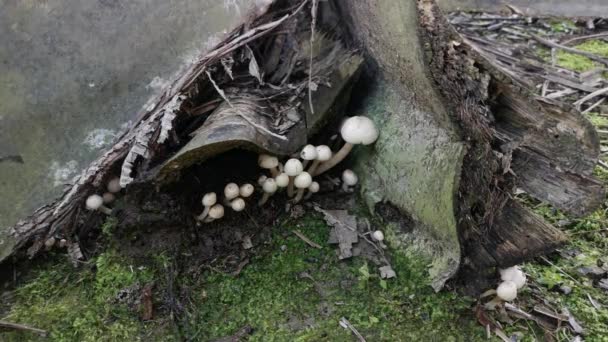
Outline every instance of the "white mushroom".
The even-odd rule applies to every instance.
[[[260,175],[260,176],[257,181],[257,182],[259,186],[263,186],[264,183],[268,177],[265,175]]]
[[[308,171],[311,175],[314,175],[317,168],[318,168],[319,164],[327,161],[331,159],[332,155],[332,152],[330,148],[326,145],[320,145],[316,147],[317,154],[317,158],[315,160],[312,164]]]
[[[279,162],[277,158],[273,156],[265,154],[260,154],[258,160],[258,164],[261,168],[270,170],[272,176],[275,177],[279,172],[278,168]]]
[[[52,248],[55,244],[56,243],[56,239],[53,237],[51,237],[45,241],[44,244],[46,249],[48,250]]]
[[[239,186],[235,183],[229,183],[225,186],[224,191],[224,203],[229,206],[230,201],[239,196],[240,192],[240,190]]]
[[[380,242],[382,242],[384,239],[384,235],[382,231],[378,230],[375,230],[371,235],[373,240]]]
[[[318,182],[315,181],[314,180],[308,188],[308,192],[304,198],[305,199],[309,199],[312,195],[313,194],[319,192],[320,188],[320,186]]]
[[[288,186],[290,181],[289,177],[286,173],[282,173],[275,177],[275,181],[277,185],[277,187],[282,188],[284,188]]]
[[[86,200],[85,204],[86,204],[86,209],[94,211],[98,210],[107,215],[111,215],[112,211],[112,210],[108,208],[103,205],[103,199],[101,196],[94,194],[95,195],[90,195]]]
[[[295,177],[303,172],[303,166],[301,162],[297,159],[293,158],[288,160],[285,164],[284,170],[285,172],[289,177],[288,192],[288,196],[291,197],[294,195],[294,190],[293,185],[294,177]]]
[[[526,281],[526,276],[524,272],[517,266],[513,266],[508,268],[499,270],[501,276],[501,280],[506,281],[513,281],[517,285],[517,289],[521,289],[525,285]]]
[[[317,156],[317,150],[315,146],[309,144],[305,146],[302,150],[300,154],[300,159],[304,160],[303,167],[305,169],[309,162],[312,161],[316,160]]]
[[[217,203],[217,196],[215,192],[211,192],[205,194],[202,199],[202,205],[204,206],[204,210],[200,215],[195,218],[199,221],[200,221],[204,220],[207,216],[209,212],[211,207]]]
[[[295,177],[294,182],[295,187],[299,189],[296,196],[294,200],[295,203],[298,203],[302,198],[305,190],[310,187],[312,183],[312,179],[311,175],[307,172],[302,172],[297,176]]]
[[[346,144],[329,160],[321,164],[317,169],[314,175],[318,175],[323,173],[330,169],[343,160],[349,153],[355,144],[359,144],[368,145],[374,143],[378,137],[378,132],[373,121],[366,117],[362,116],[354,116],[345,120],[341,128],[341,135]]]
[[[264,183],[263,188],[264,194],[261,200],[259,201],[259,205],[261,206],[265,204],[268,201],[269,197],[277,191],[277,185],[274,179],[272,178],[268,178]]]
[[[342,176],[342,182],[343,182],[342,186],[342,190],[346,192],[347,191],[348,191],[350,186],[355,186],[358,182],[358,178],[356,174],[351,170],[347,169],[343,171]]]
[[[237,198],[231,201],[231,207],[234,211],[239,212],[245,209],[245,201],[241,198]]]
[[[102,197],[103,201],[104,204],[108,204],[113,202],[115,200],[115,196],[114,194],[110,192],[105,192]]]
[[[58,243],[59,248],[63,248],[66,247],[68,243],[66,239],[60,239],[59,244]]]
[[[205,218],[204,222],[208,223],[221,218],[224,216],[224,208],[220,203],[213,205],[210,209],[208,215],[209,216]]]
[[[254,188],[252,184],[247,183],[242,185],[241,185],[239,189],[239,193],[241,197],[246,198],[250,197],[253,193],[254,192]]]
[[[107,190],[111,193],[116,193],[120,192],[122,188],[120,184],[120,179],[118,178],[114,178],[110,180],[107,185]]]
[[[517,297],[517,285],[512,281],[503,281],[498,287],[496,291],[499,298],[505,301],[509,302],[513,300]]]

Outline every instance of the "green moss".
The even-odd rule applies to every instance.
[[[560,67],[579,72],[584,72],[596,68],[602,67],[602,65],[586,57],[579,55],[566,52],[559,50],[556,55],[557,57],[557,63]],[[597,55],[601,57],[608,57],[608,43],[600,40],[590,40],[573,47],[579,50],[589,52]]]

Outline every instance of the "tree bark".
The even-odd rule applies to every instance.
[[[131,197],[148,197],[157,192],[166,197],[187,197],[184,193],[167,191],[176,180],[189,178],[204,160],[206,170],[214,170],[211,157],[239,148],[290,156],[326,123],[342,112],[362,61],[355,49],[364,56],[365,70],[349,108],[352,114],[367,114],[379,125],[381,134],[373,150],[361,150],[355,155],[362,181],[362,194],[372,209],[380,202],[389,202],[414,219],[416,229],[406,232],[395,230],[398,244],[432,257],[431,277],[437,290],[460,269],[464,275],[491,272],[491,267],[511,265],[552,250],[565,241],[565,235],[513,200],[511,195],[516,187],[571,214],[581,215],[595,208],[603,200],[603,187],[590,175],[599,154],[599,142],[593,127],[575,110],[564,105],[535,97],[528,85],[514,77],[453,30],[431,0],[321,1],[318,14],[310,16],[311,1],[277,1],[269,12],[236,28],[221,44],[194,63],[157,100],[153,107],[139,114],[136,124],[103,156],[93,163],[58,201],[41,208],[12,229],[13,245],[0,259],[26,251],[30,258],[43,251],[44,241],[53,236],[77,242],[100,216],[83,209],[84,198],[102,187],[111,176],[118,174]],[[307,49],[313,17],[321,29],[332,32],[333,42],[323,49],[325,38],[317,37],[318,48]],[[286,81],[285,87],[268,86],[262,80]],[[312,99],[307,97],[309,88],[318,88]],[[165,225],[168,215],[160,215],[157,220]],[[306,62],[312,52],[313,68]]]

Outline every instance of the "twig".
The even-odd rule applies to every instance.
[[[27,331],[35,333],[42,337],[47,337],[48,335],[48,331],[28,326],[20,324],[7,322],[5,321],[0,321],[0,328],[3,328],[12,330],[16,330]]]
[[[298,230],[292,230],[293,233],[310,246],[314,248],[321,249],[322,249],[322,247],[313,241],[308,238],[302,233]]]
[[[582,40],[594,39],[597,38],[608,37],[608,32],[601,32],[603,33],[599,33],[588,35],[571,38],[562,42],[563,45],[568,45],[574,42]]]
[[[566,276],[576,283],[580,285],[580,282],[573,277],[562,269],[547,259],[543,256],[540,256],[540,259],[547,263]]]
[[[312,73],[313,53],[314,37],[315,29],[316,25],[318,0],[312,0],[311,15],[312,18],[311,23],[310,54],[309,67],[308,96],[310,111],[311,109],[311,114],[314,114],[314,111],[312,99]]]
[[[351,330],[352,333],[357,337],[360,342],[366,342],[365,338],[361,335],[355,327],[344,317],[342,317],[339,322],[339,323],[343,328]]]
[[[578,108],[585,102],[591,99],[604,94],[608,93],[608,87],[605,88],[601,89],[600,89],[591,93],[586,96],[575,102],[574,101],[574,106]]]
[[[583,51],[566,46],[547,40],[543,38],[532,33],[528,33],[532,38],[542,44],[553,48],[557,48],[571,53],[580,55],[588,58],[594,61],[608,65],[608,60],[607,60],[589,52]]]
[[[507,302],[504,305],[506,309],[515,313],[527,319],[534,320],[534,317],[530,314],[520,309],[512,304]]]
[[[598,165],[603,168],[607,170],[608,170],[608,163],[607,163],[600,159],[599,161],[598,159]]]

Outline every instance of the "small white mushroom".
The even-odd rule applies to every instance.
[[[229,205],[230,201],[239,196],[240,190],[239,186],[235,183],[229,183],[225,186],[224,191],[224,201],[226,205]]]
[[[320,188],[320,186],[318,182],[315,181],[314,180],[308,188],[308,192],[304,198],[305,200],[310,198],[313,194],[319,192]]]
[[[301,162],[297,159],[293,158],[288,160],[285,164],[285,168],[284,169],[285,173],[289,176],[288,193],[288,196],[291,197],[294,195],[294,190],[293,186],[294,178],[303,172],[303,166]]]
[[[209,212],[211,207],[217,203],[217,196],[215,192],[211,192],[205,194],[202,199],[202,204],[204,208],[203,212],[196,218],[199,222],[200,221],[204,220],[207,216]]]
[[[235,199],[230,203],[231,205],[231,207],[234,211],[239,212],[245,209],[245,201],[241,198],[240,197]]]
[[[204,222],[208,223],[221,218],[224,216],[224,208],[220,203],[213,205],[210,209],[208,215],[209,216],[205,218]]]
[[[351,170],[347,169],[343,171],[342,176],[342,182],[343,182],[342,186],[342,190],[346,192],[348,191],[350,186],[355,186],[358,182],[358,178],[356,174]]]
[[[384,235],[382,231],[378,230],[375,230],[371,235],[373,240],[380,242],[382,242],[384,239]]]
[[[294,202],[297,203],[302,199],[305,190],[310,187],[312,183],[312,179],[311,175],[307,172],[303,172],[294,178],[294,184],[297,189],[298,187],[298,189]]]
[[[269,197],[277,191],[277,185],[274,179],[272,178],[268,178],[264,183],[263,188],[264,194],[258,204],[261,206],[265,204],[268,201]]]
[[[284,188],[288,186],[289,184],[289,177],[286,173],[282,173],[275,177],[275,181],[277,185],[277,187],[282,188]]]
[[[333,153],[332,152],[330,148],[326,145],[320,145],[316,147],[317,154],[317,158],[315,160],[312,164],[308,171],[311,175],[315,174],[316,170],[320,164],[321,163],[325,162],[331,159]]]
[[[279,172],[278,168],[279,162],[277,158],[273,156],[265,154],[260,154],[258,160],[258,164],[261,168],[270,170],[272,176],[274,177],[279,174]]]
[[[250,197],[253,193],[254,192],[254,188],[252,184],[247,183],[242,185],[241,185],[239,189],[239,193],[241,197],[246,198]]]
[[[45,241],[44,244],[46,249],[48,250],[52,248],[55,244],[56,243],[56,239],[53,237],[51,237]]]
[[[264,183],[268,177],[265,175],[260,175],[260,176],[257,181],[257,182],[259,186],[263,186]]]
[[[321,164],[317,169],[314,175],[318,175],[323,173],[330,169],[343,160],[349,153],[352,149],[354,145],[359,144],[368,145],[374,143],[377,139],[379,135],[374,123],[369,118],[362,116],[353,116],[344,121],[340,132],[345,144],[331,159]]]
[[[309,145],[304,146],[300,154],[300,158],[305,161],[303,163],[303,168],[305,169],[309,162],[312,161],[316,160],[317,156],[317,150],[315,146],[309,144]]]
[[[526,281],[526,276],[524,272],[517,266],[513,266],[508,268],[499,270],[501,276],[501,280],[506,281],[513,281],[517,285],[517,289],[521,289],[525,285]]]
[[[513,300],[517,297],[517,285],[512,281],[503,281],[498,287],[496,291],[497,292],[497,296],[504,301],[505,301],[509,302]]]
[[[112,211],[112,210],[108,208],[103,205],[103,199],[101,196],[94,194],[95,195],[91,195],[87,198],[85,203],[88,210],[96,211],[98,210],[107,215],[111,215]]]
[[[59,244],[58,243],[59,248],[63,248],[66,247],[68,243],[66,239],[60,239]]]
[[[110,192],[105,192],[102,197],[103,201],[104,204],[108,204],[113,202],[115,200],[115,196],[114,194]]]
[[[120,179],[118,178],[114,178],[110,180],[107,185],[107,190],[111,193],[116,193],[120,192],[122,188],[120,184]]]

